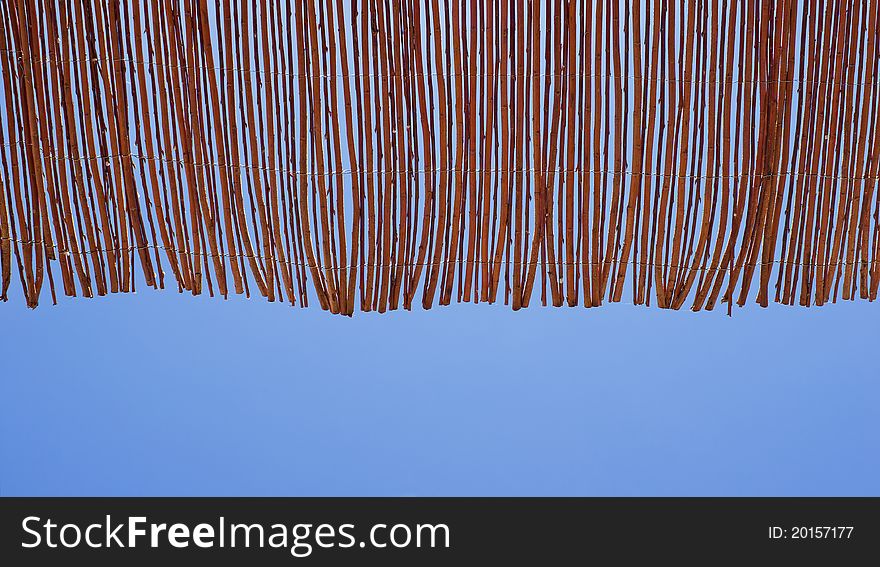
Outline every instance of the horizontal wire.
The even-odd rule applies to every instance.
[[[287,168],[273,168],[248,164],[235,164],[211,162],[199,163],[189,162],[179,159],[144,155],[135,152],[97,156],[78,156],[58,155],[51,152],[41,157],[54,161],[95,161],[128,158],[134,158],[138,160],[171,163],[199,168],[234,168],[246,170],[255,170],[276,173],[286,173],[294,176],[329,177],[341,175],[415,174],[438,173],[551,173],[571,173],[621,175],[632,177],[651,177],[700,180],[723,179],[741,179],[745,178],[762,179],[790,177],[812,177],[829,180],[848,181],[865,181],[880,180],[880,176],[849,176],[833,175],[811,172],[799,172],[745,173],[721,175],[668,174],[660,172],[636,172],[629,170],[588,169],[578,168],[482,168],[469,169],[453,167],[449,168],[417,168],[360,170],[350,169],[320,172],[312,170],[304,171]],[[35,147],[33,143],[20,142],[0,144],[4,147],[19,146]]]
[[[762,84],[800,84],[831,85],[858,87],[873,85],[873,82],[852,82],[812,79],[755,79],[729,80],[706,80],[656,76],[628,75],[616,75],[612,73],[522,73],[510,72],[503,75],[499,73],[463,73],[415,72],[395,74],[371,73],[342,73],[330,74],[294,73],[279,71],[267,71],[260,69],[248,69],[236,67],[212,67],[201,65],[179,65],[156,62],[150,62],[129,58],[109,58],[93,57],[81,59],[36,58],[32,55],[29,59],[32,63],[49,64],[56,64],[64,62],[72,64],[87,63],[113,63],[120,62],[149,67],[158,67],[191,71],[200,70],[289,77],[294,78],[394,78],[398,76],[405,77],[455,77],[459,76],[475,78],[488,77],[567,77],[639,80],[670,83],[733,85]],[[1,50],[8,52],[16,52],[21,60],[22,50]]]
[[[217,254],[207,252],[197,253],[167,247],[160,245],[149,244],[142,246],[134,246],[103,249],[93,249],[74,252],[66,250],[61,252],[66,255],[77,254],[82,256],[113,251],[119,253],[127,253],[147,249],[156,249],[181,255],[215,258],[219,257],[267,260],[286,265],[324,270],[352,270],[361,267],[369,268],[433,266],[456,264],[496,265],[504,262],[459,259],[453,262],[443,261],[432,262],[376,263],[365,263],[343,266],[329,266],[284,260],[258,255],[221,253]],[[680,269],[687,269],[695,271],[724,271],[728,268],[695,267],[691,265],[678,265],[667,263],[628,261],[618,259],[612,260],[577,262],[555,262],[551,264],[565,266],[582,266],[605,265],[615,263],[622,264]],[[819,268],[854,265],[871,266],[880,262],[880,257],[869,260],[832,262],[828,263],[810,262],[791,262],[784,260],[775,260],[756,262],[744,262],[742,266],[756,267],[766,265],[810,266]],[[25,245],[43,244],[45,248],[60,249],[59,245],[40,240],[24,240],[0,236],[0,241],[10,241]],[[539,261],[522,261],[521,265],[539,265],[552,263]]]

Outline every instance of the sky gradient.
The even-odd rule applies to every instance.
[[[816,309],[750,306],[733,314],[672,312],[618,305],[591,310],[534,308],[516,314],[501,306],[460,306],[348,318],[243,299],[221,300],[148,290],[134,295],[42,305],[33,313],[14,300],[0,308],[5,330],[0,345],[0,495],[880,495],[880,369],[878,363],[880,304],[838,304]]]

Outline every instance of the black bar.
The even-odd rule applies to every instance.
[[[880,557],[880,498],[315,498],[1,498],[0,503],[0,563],[7,565],[176,565],[208,560],[250,561],[247,565],[334,565],[380,563],[384,565],[450,565],[489,560],[498,565],[572,565],[595,561],[614,565],[638,562],[686,564],[728,562],[801,561],[849,564],[859,558]],[[119,547],[117,542],[128,545],[129,517],[144,517],[133,525],[146,533],[135,537],[134,547]],[[258,547],[259,528],[235,528],[235,548],[230,542],[232,524],[261,525],[264,547]],[[172,523],[187,526],[175,528],[173,541],[187,547],[172,547],[168,533]],[[92,549],[85,544],[85,532],[91,524],[90,543],[111,546]],[[80,536],[77,547],[67,548],[60,545],[61,528],[67,524],[63,536],[69,546]],[[155,534],[157,547],[151,547],[154,527],[165,523]],[[244,531],[249,531],[250,547],[244,547]],[[109,538],[107,526],[115,530],[116,539]]]

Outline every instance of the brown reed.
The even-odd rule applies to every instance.
[[[172,285],[196,295],[250,294],[344,314],[460,302],[497,302],[527,308],[539,293],[542,304],[596,306],[630,295],[632,303],[698,310],[755,301],[764,307],[773,302],[808,306],[858,298],[874,301],[880,286],[880,147],[879,0],[743,0],[720,1],[456,0],[294,0],[280,3],[192,0],[20,0],[0,2],[0,283],[4,302],[16,272],[28,307],[35,307],[43,294],[89,297]]]

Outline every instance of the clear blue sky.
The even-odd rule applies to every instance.
[[[500,306],[458,306],[382,316],[361,314],[349,319],[255,301],[194,298],[169,292],[142,291],[136,295],[66,302],[29,312],[16,300],[0,307],[4,331],[0,346],[0,493],[7,495],[880,495],[880,304],[840,304],[818,309],[748,307],[728,316],[616,306],[599,309],[532,309],[515,314]]]
[[[534,308],[516,314],[501,306],[460,306],[386,315],[358,314],[352,319],[237,298],[228,301],[151,291],[94,300],[66,300],[53,308],[46,296],[36,312],[25,309],[14,275],[11,301],[0,308],[0,495],[880,495],[880,304],[839,304],[817,309],[749,306],[729,318],[722,313],[671,312],[620,305],[591,310]]]

